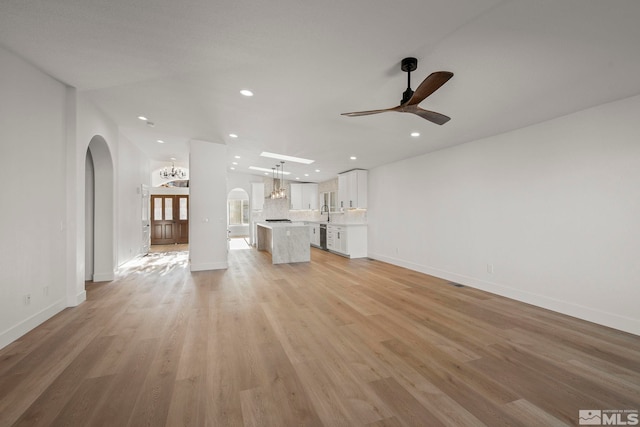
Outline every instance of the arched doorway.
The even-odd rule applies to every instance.
[[[227,200],[227,224],[229,240],[229,249],[249,249],[250,223],[250,215],[249,196],[246,190],[239,188],[234,188],[228,193]]]
[[[115,264],[114,237],[114,167],[112,157],[108,145],[102,136],[96,135],[91,140],[87,149],[85,181],[86,185],[85,202],[85,264],[86,277],[93,281],[109,281],[114,279]]]

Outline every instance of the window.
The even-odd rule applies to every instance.
[[[229,225],[249,225],[249,199],[244,200],[228,200],[228,211]]]
[[[320,206],[326,210],[327,206],[330,212],[335,212],[336,210],[335,204],[336,202],[335,191],[330,191],[332,192],[324,192],[320,194],[320,200],[321,204]]]

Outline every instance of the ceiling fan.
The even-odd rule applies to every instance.
[[[408,73],[408,85],[407,89],[404,93],[400,105],[392,108],[357,112],[342,113],[342,115],[351,117],[368,115],[386,112],[399,112],[412,113],[432,122],[441,125],[450,120],[450,117],[444,115],[439,113],[422,109],[417,105],[447,82],[454,74],[448,71],[438,71],[431,74],[419,85],[415,92],[411,88],[410,76],[412,71],[416,70],[417,66],[417,58],[409,57],[401,60],[401,70]]]

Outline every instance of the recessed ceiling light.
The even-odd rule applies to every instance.
[[[294,178],[297,180],[300,180],[300,178],[298,177]]]
[[[239,159],[242,157],[238,155],[235,155],[234,158]]]
[[[352,156],[351,155],[350,160],[357,160],[357,157],[356,156]]]
[[[318,169],[315,170],[316,174],[317,173],[321,171]]]
[[[138,116],[138,120],[139,119],[143,121],[147,121],[148,119],[147,117],[143,116]]]
[[[249,169],[254,170],[266,172],[270,173],[274,172],[272,171],[274,170],[265,168],[253,166],[249,166]],[[290,175],[290,172],[282,171],[278,171],[279,174]]]
[[[419,137],[420,135],[420,133],[418,132],[412,132],[411,135],[413,137]]]
[[[254,95],[253,92],[247,89],[244,89],[240,91],[241,94],[245,96],[250,97]]]
[[[234,138],[238,138],[238,135],[233,133],[231,133],[230,132],[229,137]]]
[[[238,163],[236,162],[232,162],[233,165],[238,165]]]
[[[170,160],[174,161],[177,159],[175,157],[171,157]]]
[[[166,142],[160,139],[158,139],[157,142],[161,144],[163,144]]]
[[[307,173],[305,173],[304,176],[307,177],[310,175]]]
[[[235,167],[230,167],[231,170],[235,170]]]
[[[262,152],[259,156],[265,157],[294,162],[306,164],[310,164],[314,162],[314,160],[307,159],[296,157],[279,154],[267,152]]]

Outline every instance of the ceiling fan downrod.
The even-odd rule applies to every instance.
[[[407,73],[407,90],[403,93],[403,97],[401,101],[401,105],[404,104],[410,100],[414,93],[414,92],[411,88],[411,82],[410,80],[411,72],[417,70],[417,58],[411,57],[406,57],[401,62],[401,70]]]

